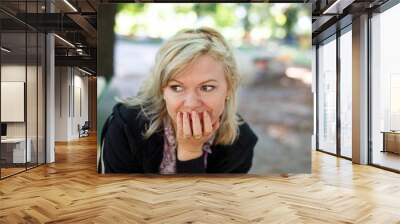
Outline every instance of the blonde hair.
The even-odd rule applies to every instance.
[[[239,126],[241,121],[237,114],[236,93],[239,83],[239,76],[237,70],[236,63],[231,49],[221,34],[215,30],[210,28],[203,27],[196,29],[187,29],[180,31],[162,45],[156,56],[155,65],[151,75],[142,85],[137,95],[124,101],[125,105],[130,106],[141,106],[141,111],[151,122],[143,134],[146,139],[156,132],[162,130],[164,117],[168,116],[165,102],[163,98],[163,89],[173,77],[184,69],[188,65],[201,55],[208,55],[223,63],[225,72],[225,76],[228,84],[228,96],[224,110],[221,119],[219,128],[216,133],[215,137],[214,144],[232,144],[239,135]]]

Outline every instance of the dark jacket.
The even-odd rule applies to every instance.
[[[164,144],[163,131],[158,132],[146,139],[141,135],[150,122],[140,113],[140,108],[136,107],[128,107],[120,103],[114,106],[113,111],[107,120],[102,132],[101,137],[102,158],[104,166],[104,173],[159,173],[159,167],[162,161],[163,156]],[[177,173],[247,173],[252,165],[253,151],[258,139],[247,123],[243,123],[239,128],[240,132],[239,137],[232,145],[211,145],[212,153],[208,155],[207,164],[207,168],[204,167],[204,155],[196,159],[185,161],[179,161],[177,158]],[[100,166],[98,171],[101,172]]]

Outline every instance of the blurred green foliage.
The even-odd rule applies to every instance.
[[[293,29],[300,16],[310,16],[310,10],[303,4],[286,4],[285,7],[273,7],[274,4],[262,3],[184,3],[178,3],[175,7],[175,13],[180,14],[187,14],[194,11],[198,18],[208,16],[212,17],[216,22],[217,25],[222,28],[237,25],[241,26],[246,30],[250,30],[254,27],[267,25],[270,29],[274,30],[278,27],[282,27],[285,31],[285,35],[291,35],[294,31]],[[130,13],[134,15],[140,15],[151,8],[149,3],[128,3],[123,4],[118,4],[117,13]],[[235,13],[239,11],[244,11],[244,15],[241,19]],[[275,37],[280,35],[271,35]]]
[[[225,6],[221,4],[218,4],[213,15],[217,25],[221,27],[225,27],[232,26],[237,22],[237,17],[235,17],[234,10],[234,5],[229,5]]]
[[[135,3],[131,4],[117,4],[117,13],[126,12],[134,14],[138,14],[144,11],[145,9],[146,4],[144,3]]]

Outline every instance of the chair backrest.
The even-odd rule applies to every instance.
[[[90,127],[89,123],[90,125],[89,121],[85,121],[84,126],[83,124],[82,129],[89,129]]]

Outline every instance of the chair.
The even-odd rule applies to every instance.
[[[79,138],[82,137],[87,137],[89,134],[90,124],[89,126],[89,121],[85,121],[85,123],[80,127],[79,123],[78,126]]]

